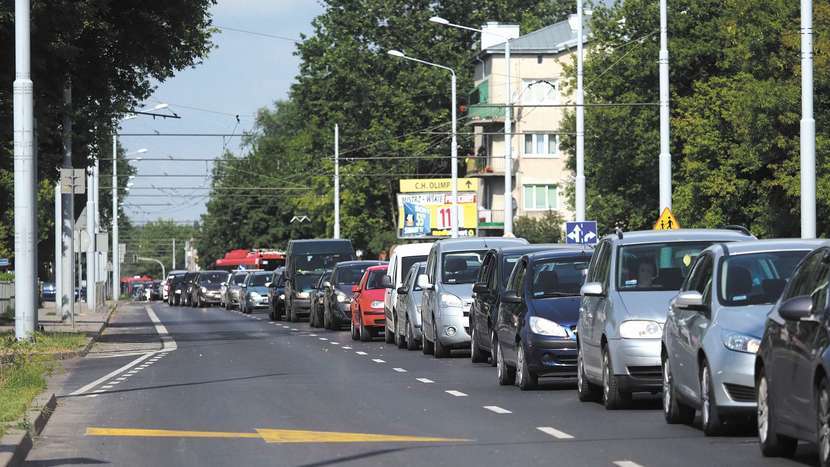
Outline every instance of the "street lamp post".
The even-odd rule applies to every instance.
[[[577,74],[576,113],[576,166],[575,189],[575,221],[585,221],[585,187],[584,164],[584,103],[583,70],[583,0],[577,0]]]
[[[667,0],[660,0],[660,39],[659,62],[659,99],[660,121],[660,143],[659,166],[659,214],[666,208],[671,209],[672,205],[670,136],[669,83],[669,55],[667,47]]]
[[[451,192],[452,204],[450,220],[451,224],[451,238],[458,238],[458,223],[459,219],[458,206],[458,185],[457,152],[457,117],[456,77],[456,73],[452,68],[430,62],[407,56],[403,52],[396,50],[389,50],[387,54],[400,58],[443,69],[451,73],[451,98],[452,102],[451,121],[452,126],[451,157]]]
[[[812,28],[813,4],[812,0],[801,0],[801,54],[802,76],[802,118],[800,124],[800,165],[801,187],[801,237],[807,239],[816,238],[816,174],[815,151],[815,122],[813,114],[813,33]]]
[[[513,236],[512,160],[512,96],[510,50],[510,37],[497,34],[489,30],[487,33],[504,39],[505,49],[506,79],[506,97],[504,130],[505,146],[505,157],[504,161],[505,169],[504,183],[505,187],[504,196],[504,236]],[[484,30],[452,23],[445,19],[437,16],[432,16],[429,21],[439,24],[476,32],[484,35]]]

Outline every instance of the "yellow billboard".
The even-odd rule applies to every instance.
[[[439,238],[451,236],[452,216],[452,199],[449,193],[400,193],[398,197],[398,237],[403,239],[412,238]],[[458,196],[459,232],[459,237],[473,237],[477,235],[478,219],[477,197],[475,193],[465,193]]]

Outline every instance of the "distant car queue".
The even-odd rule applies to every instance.
[[[719,435],[749,419],[757,423],[759,443],[764,456],[793,456],[799,439],[817,443],[821,466],[830,466],[830,243],[800,240],[758,240],[744,229],[684,229],[671,231],[617,232],[602,238],[596,246],[568,245],[531,245],[523,239],[489,238],[444,239],[431,243],[396,245],[389,261],[359,261],[349,240],[301,240],[289,242],[285,266],[272,271],[261,270],[170,272],[162,287],[164,299],[172,306],[221,306],[246,313],[267,308],[271,320],[309,320],[311,326],[335,330],[348,326],[353,340],[369,341],[382,336],[387,343],[442,359],[463,348],[473,362],[495,366],[497,383],[530,390],[543,378],[575,382],[579,401],[598,401],[610,410],[628,407],[634,393],[661,393],[665,422],[691,424],[700,412],[702,429],[707,436]]]

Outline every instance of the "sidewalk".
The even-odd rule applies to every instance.
[[[74,327],[71,317],[62,322],[60,317],[56,312],[54,302],[44,302],[43,307],[38,310],[38,328],[48,333],[61,332],[74,332],[83,333],[92,336],[100,332],[109,315],[111,310],[116,302],[111,301],[107,301],[104,307],[101,307],[101,311],[95,312],[87,310],[85,302],[76,303],[75,311],[76,313]],[[14,323],[0,324],[0,333],[14,331]]]

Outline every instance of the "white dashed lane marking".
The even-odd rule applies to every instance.
[[[556,429],[551,427],[537,427],[537,431],[538,430],[551,436],[558,439],[573,439],[573,436],[569,434]]]
[[[353,348],[349,346],[343,346],[342,348],[345,350],[350,350]]]
[[[336,345],[341,345],[337,342],[332,341],[328,343],[331,343],[329,344]]]
[[[642,465],[632,461],[628,460],[622,460],[618,461],[615,461],[612,463],[618,467],[643,467]]]
[[[362,351],[356,351],[355,353],[358,355],[367,355],[367,353]]]
[[[417,378],[416,377],[417,381],[419,381],[426,384],[430,384],[434,383],[434,381],[430,379],[426,378]]]
[[[323,341],[327,341],[328,339],[324,337],[320,337],[319,340]]]
[[[407,371],[406,369],[400,368],[393,368],[394,371],[401,373],[406,373]]]
[[[446,390],[445,392],[453,396],[458,397],[464,397],[468,396],[467,394],[460,391],[454,390]]]
[[[513,413],[509,410],[502,408],[498,406],[483,406],[484,409],[488,410],[497,414],[510,414]]]
[[[385,360],[379,359],[372,359],[373,362],[378,363],[386,363]]]

